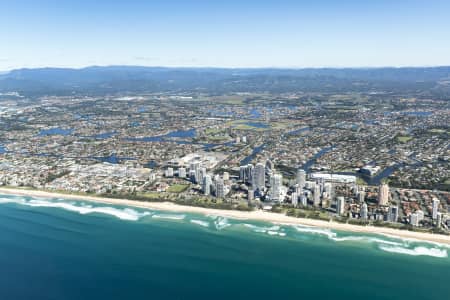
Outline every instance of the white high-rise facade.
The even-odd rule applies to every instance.
[[[442,225],[442,213],[440,212],[438,212],[436,216],[436,227],[440,228]]]
[[[198,182],[202,183],[203,181],[204,176],[206,176],[207,172],[207,171],[205,167],[201,167],[203,168],[200,168],[200,178],[199,176]]]
[[[436,220],[437,218],[437,216],[439,208],[440,201],[438,199],[434,198],[432,204],[432,216],[433,220]]]
[[[239,173],[239,179],[240,181],[245,182],[246,180],[246,166],[240,166]]]
[[[418,216],[419,222],[423,220],[424,218],[424,212],[421,210],[417,210],[416,213]]]
[[[291,202],[293,206],[297,206],[298,204],[298,200],[299,196],[296,192],[292,192],[291,197]]]
[[[412,213],[410,216],[410,224],[413,226],[419,226],[419,217],[417,213]]]
[[[299,187],[303,188],[305,186],[306,178],[306,174],[305,170],[301,169],[298,169],[296,177],[296,185],[297,183]]]
[[[174,171],[172,167],[168,167],[165,172],[165,177],[173,177],[174,173]]]
[[[322,194],[322,198],[331,199],[333,198],[333,187],[332,183],[326,182],[328,183],[324,183]]]
[[[382,183],[379,187],[378,198],[378,204],[384,206],[385,206],[388,204],[389,198],[389,187],[386,183]]]
[[[300,204],[305,207],[307,206],[307,197],[305,195],[301,195],[300,198]]]
[[[181,178],[185,178],[186,176],[186,168],[182,167],[181,166],[178,170],[178,176]]]
[[[265,185],[265,165],[261,163],[257,163],[254,170],[253,183],[253,189],[256,190],[262,191],[264,189]]]
[[[358,201],[361,203],[363,203],[365,199],[365,192],[363,191],[359,191],[358,194]]]
[[[212,180],[211,175],[207,174],[203,177],[202,188],[203,192],[205,195],[209,195],[211,194],[211,190]]]
[[[253,170],[254,168],[252,164],[247,164],[249,165],[240,166],[240,172],[239,177],[241,181],[248,184],[252,184],[253,176],[254,171]]]
[[[199,162],[192,162],[190,166],[190,174],[194,175],[193,176],[193,179],[192,177],[194,183],[201,183],[201,176],[200,171],[201,173],[201,167]],[[191,172],[192,171],[194,172]]]
[[[391,206],[389,207],[388,216],[388,222],[393,222],[393,223],[397,222],[398,218],[398,215],[399,211],[398,206]]]
[[[266,166],[266,171],[267,173],[271,173],[271,172],[273,169],[273,164],[271,160],[269,159],[267,159],[266,161],[265,168]]]
[[[274,174],[271,178],[270,187],[271,185],[270,198],[271,200],[275,200],[276,201],[280,200],[281,189],[282,185],[282,175],[280,174]]]
[[[254,200],[255,196],[254,198],[254,191],[250,189],[248,191],[248,201],[250,201]]]
[[[368,218],[368,207],[366,203],[364,202],[363,202],[360,209],[360,218],[365,220],[366,219]]]
[[[320,205],[321,197],[320,186],[317,182],[314,186],[313,195],[313,204],[314,206],[318,206]]]
[[[343,197],[337,197],[336,209],[336,213],[339,215],[343,215],[345,210],[345,198]]]
[[[215,185],[215,191],[216,197],[220,198],[224,198],[225,196],[225,186],[223,180],[219,178],[216,182]]]

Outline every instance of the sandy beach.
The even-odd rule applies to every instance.
[[[116,205],[122,205],[163,211],[178,212],[195,213],[213,215],[218,215],[234,219],[264,221],[274,223],[278,223],[294,225],[303,225],[345,231],[363,233],[388,235],[406,239],[412,239],[429,242],[440,243],[450,245],[450,236],[436,234],[415,232],[381,227],[353,225],[319,220],[290,217],[282,214],[263,211],[253,211],[249,212],[229,210],[223,210],[180,205],[169,202],[146,202],[124,199],[116,199],[100,197],[75,195],[56,193],[43,191],[6,188],[0,188],[0,194],[5,194],[49,198],[60,198],[78,200],[86,200],[100,203]]]

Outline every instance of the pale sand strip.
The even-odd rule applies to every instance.
[[[218,215],[230,218],[244,220],[253,220],[294,225],[302,225],[353,232],[376,234],[390,235],[401,238],[413,239],[450,245],[450,236],[436,234],[415,232],[382,227],[353,225],[319,220],[290,217],[282,214],[263,211],[253,211],[249,212],[229,210],[223,210],[180,205],[168,202],[146,202],[124,199],[117,199],[98,197],[64,194],[34,190],[27,190],[7,188],[0,188],[0,193],[5,194],[29,196],[48,198],[59,198],[81,200],[86,200],[94,202],[116,205],[121,205],[165,211],[195,213],[210,215]]]

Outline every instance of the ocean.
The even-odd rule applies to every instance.
[[[0,300],[41,299],[109,299],[346,299],[448,299],[450,292],[450,260],[448,256],[449,247],[438,244],[426,243],[377,235],[364,235],[303,226],[280,225],[258,222],[227,219],[221,216],[173,213],[81,201],[0,195]]]

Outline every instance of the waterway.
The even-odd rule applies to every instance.
[[[42,130],[39,132],[38,136],[42,136],[57,135],[67,136],[72,134],[73,133],[73,129],[65,129],[57,127],[58,128],[54,128]]]
[[[288,136],[293,135],[297,135],[304,132],[310,131],[312,129],[309,127],[305,127],[291,131],[287,132],[286,135]]]
[[[325,154],[331,151],[333,148],[332,146],[321,149],[319,152],[318,152],[309,160],[302,166],[307,173],[316,162],[316,160]]]
[[[187,130],[179,130],[170,132],[164,135],[154,136],[145,137],[139,138],[129,138],[128,140],[136,141],[151,142],[162,142],[172,138],[195,138],[196,136],[196,129],[191,129]]]
[[[264,149],[265,145],[266,144],[263,144],[254,148],[253,149],[252,153],[246,157],[242,160],[240,161],[240,165],[246,165],[250,163],[256,156],[259,153]]]
[[[244,122],[246,123],[242,123],[245,125],[257,128],[263,128],[263,129],[271,127],[270,126],[270,125],[266,123],[258,122]]]

